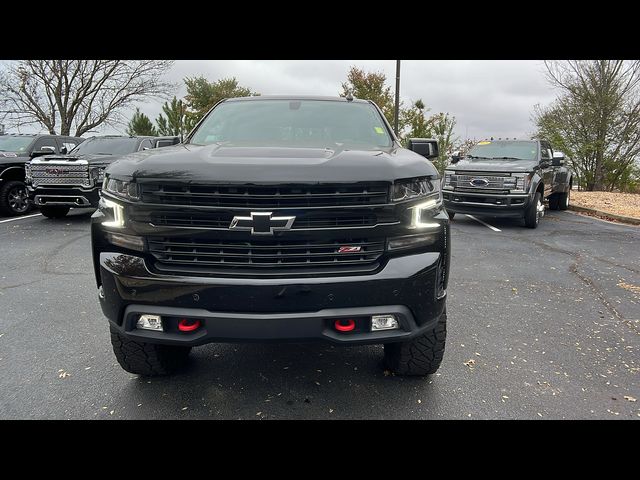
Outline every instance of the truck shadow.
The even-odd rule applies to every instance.
[[[383,346],[342,347],[316,343],[303,344],[214,344],[194,349],[187,369],[172,376],[151,378],[135,377],[122,392],[123,399],[135,399],[145,407],[136,409],[137,418],[207,418],[230,419],[291,419],[424,418],[434,417],[442,394],[438,386],[438,376],[432,376],[427,378],[394,376],[383,368]]]

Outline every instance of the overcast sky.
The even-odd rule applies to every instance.
[[[556,96],[544,78],[544,65],[542,61],[502,60],[492,61],[402,60],[400,98],[407,104],[421,98],[431,112],[448,112],[457,118],[456,134],[461,138],[511,137],[528,138],[534,131],[531,116],[534,104],[549,104]],[[184,60],[175,62],[168,79],[181,84],[177,94],[179,98],[186,93],[182,79],[187,76],[204,75],[210,82],[225,77],[236,77],[241,85],[263,94],[291,94],[338,95],[351,65],[355,65],[367,71],[384,72],[393,91],[395,87],[395,60],[348,60],[330,61],[308,60],[299,61],[291,60],[233,60],[205,61]],[[142,112],[154,120],[161,111],[161,101],[138,104]],[[100,133],[118,133],[107,126]]]

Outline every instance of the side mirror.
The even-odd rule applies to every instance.
[[[454,151],[451,156],[451,163],[454,164],[458,162],[461,158],[460,151]]]
[[[52,149],[44,148],[40,150],[36,150],[32,151],[31,156],[33,158],[39,157],[41,156],[54,154],[56,152]]]
[[[432,139],[416,138],[409,138],[407,141],[407,148],[412,151],[421,155],[428,159],[437,158],[439,155],[439,151],[438,147],[437,140]]]
[[[551,164],[554,166],[560,166],[564,165],[565,161],[565,157],[563,153],[561,152],[554,152],[552,162]]]
[[[60,154],[66,154],[68,153],[67,150],[66,146],[62,146],[60,149]]]

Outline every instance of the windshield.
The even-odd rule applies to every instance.
[[[369,150],[375,150],[392,145],[392,141],[381,116],[372,104],[367,103],[317,100],[265,99],[263,100],[237,101],[225,102],[216,107],[200,126],[191,139],[190,143],[204,145],[215,143],[250,146],[300,147],[323,148],[353,148]]]
[[[123,155],[137,151],[139,139],[135,138],[119,137],[94,137],[86,140],[73,149],[70,153],[76,155],[83,154]]]
[[[9,152],[21,153],[26,152],[27,148],[31,143],[33,141],[33,137],[27,136],[23,137],[19,136],[2,135],[0,138],[0,151]]]
[[[522,160],[535,160],[537,153],[537,142],[533,141],[482,141],[477,144],[468,152],[467,156],[471,156],[478,157],[495,159],[496,158],[502,158]]]

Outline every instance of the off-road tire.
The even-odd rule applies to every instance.
[[[22,181],[8,181],[4,184],[0,183],[0,213],[9,216],[23,215],[27,213],[31,210],[31,203],[21,204],[20,206],[12,205],[12,200],[10,197],[15,194],[16,189],[22,189],[26,195],[26,185]],[[15,200],[21,201],[19,197]]]
[[[162,345],[148,343],[135,341],[127,338],[118,332],[119,331],[110,325],[111,341],[114,353],[118,362],[123,369],[131,373],[147,376],[157,376],[170,374],[178,370],[186,364],[191,347],[186,347]]]
[[[559,206],[560,202],[559,203],[560,198],[560,194],[557,193],[552,195],[549,198],[549,209],[552,210],[559,210]]]
[[[561,210],[567,210],[569,206],[570,198],[570,191],[566,192],[560,193],[558,195],[558,209]]]
[[[68,213],[71,207],[59,206],[41,206],[40,209],[41,214],[48,218],[55,219],[61,218],[65,217]]]
[[[439,319],[435,328],[424,334],[405,342],[389,343],[384,345],[385,365],[389,369],[394,373],[399,375],[422,376],[435,373],[438,369],[442,361],[445,349],[446,333],[446,323],[447,317],[445,310]]]
[[[538,205],[539,203],[544,206],[542,203],[542,197],[540,192],[536,192],[534,198],[530,204],[527,208],[525,213],[524,220],[525,226],[529,228],[537,228],[539,223],[540,217],[538,213]]]

